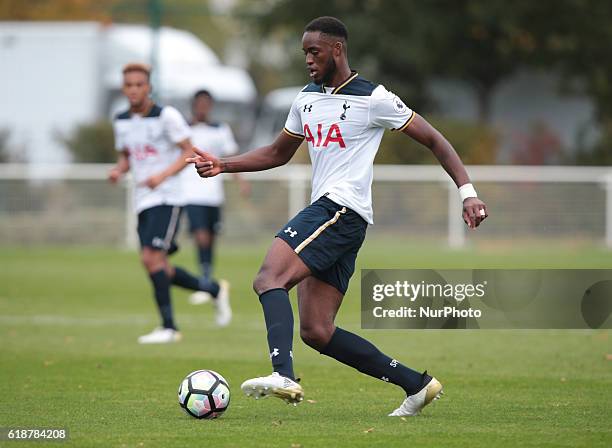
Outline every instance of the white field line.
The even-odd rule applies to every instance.
[[[98,317],[70,316],[47,314],[40,314],[36,315],[0,315],[0,324],[15,325],[58,326],[101,327],[106,327],[115,325],[128,326],[139,325],[137,326],[154,325],[157,323],[157,318],[153,315],[134,314],[118,316]],[[213,315],[202,316],[184,315],[178,312],[177,317],[178,325],[195,325],[205,328],[216,328]],[[253,318],[243,319],[234,319],[232,324],[235,324],[236,328],[254,330],[266,329],[262,318],[253,316]]]
[[[0,315],[0,324],[15,325],[57,326],[96,327],[107,327],[115,325],[128,326],[154,326],[158,322],[156,316],[152,315],[137,314],[103,317],[90,317],[66,316],[49,314],[39,315]],[[473,332],[490,332],[511,334],[538,334],[554,336],[556,334],[594,334],[602,330],[578,329],[526,329],[522,330],[516,329],[474,329],[472,330],[460,330],[464,333]],[[229,328],[244,330],[265,332],[265,326],[263,316],[257,315],[234,316]],[[178,312],[177,321],[178,325],[196,326],[203,329],[219,329],[214,322],[214,317],[209,314],[205,316],[197,315],[186,315]],[[344,322],[339,324],[342,328],[359,333],[364,332],[370,335],[409,334],[415,332],[432,331],[436,332],[445,330],[370,330],[361,329],[360,324],[353,322]],[[299,324],[296,320],[294,331],[296,342],[299,338],[297,335],[299,331]]]

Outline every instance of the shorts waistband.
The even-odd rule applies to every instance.
[[[326,203],[330,205],[339,209],[346,207],[340,204],[339,204],[332,200],[327,196],[330,193],[325,193],[325,194],[321,196],[315,201],[313,202],[321,202]],[[351,210],[347,207],[346,206],[347,210]]]

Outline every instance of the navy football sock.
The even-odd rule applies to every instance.
[[[267,330],[267,336],[273,370],[286,377],[294,379],[292,346],[294,322],[293,314],[288,292],[282,288],[265,291],[259,298],[263,308]]]
[[[220,286],[218,282],[212,279],[200,278],[199,281],[200,287],[199,285],[199,290],[208,292],[214,297],[212,298],[217,298],[218,295],[220,290]]]
[[[202,276],[202,278],[209,280],[212,276],[212,265],[211,263],[207,263],[201,262],[200,264],[200,268]]]
[[[154,290],[154,294],[159,311],[162,318],[162,324],[164,328],[169,328],[176,329],[173,318],[173,314],[170,295],[170,282],[166,273],[165,270],[161,270],[154,273],[149,274]]]
[[[407,395],[411,395],[419,391],[423,385],[423,375],[403,365],[379,351],[373,344],[361,337],[337,327],[329,343],[321,353],[352,367],[365,374],[397,385],[403,388]]]
[[[212,247],[199,247],[198,254],[199,262],[203,278],[208,279],[212,278]]]
[[[174,267],[174,275],[172,278],[172,284],[188,289],[196,291],[200,289],[200,283],[197,277],[194,276],[185,270],[179,267]]]
[[[172,284],[188,289],[196,291],[205,291],[210,293],[214,298],[219,294],[219,286],[217,282],[213,281],[204,281],[199,279],[180,267],[174,267],[174,275],[172,279]]]

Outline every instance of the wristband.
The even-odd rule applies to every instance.
[[[461,199],[462,203],[465,199],[472,197],[477,197],[477,195],[476,191],[471,183],[467,183],[459,187],[459,192]]]

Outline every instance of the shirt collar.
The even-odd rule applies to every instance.
[[[358,77],[359,75],[357,71],[351,71],[351,72],[350,76],[331,91],[331,94],[337,94],[345,87]],[[326,93],[325,88],[326,86],[322,83],[321,90],[322,93]]]

